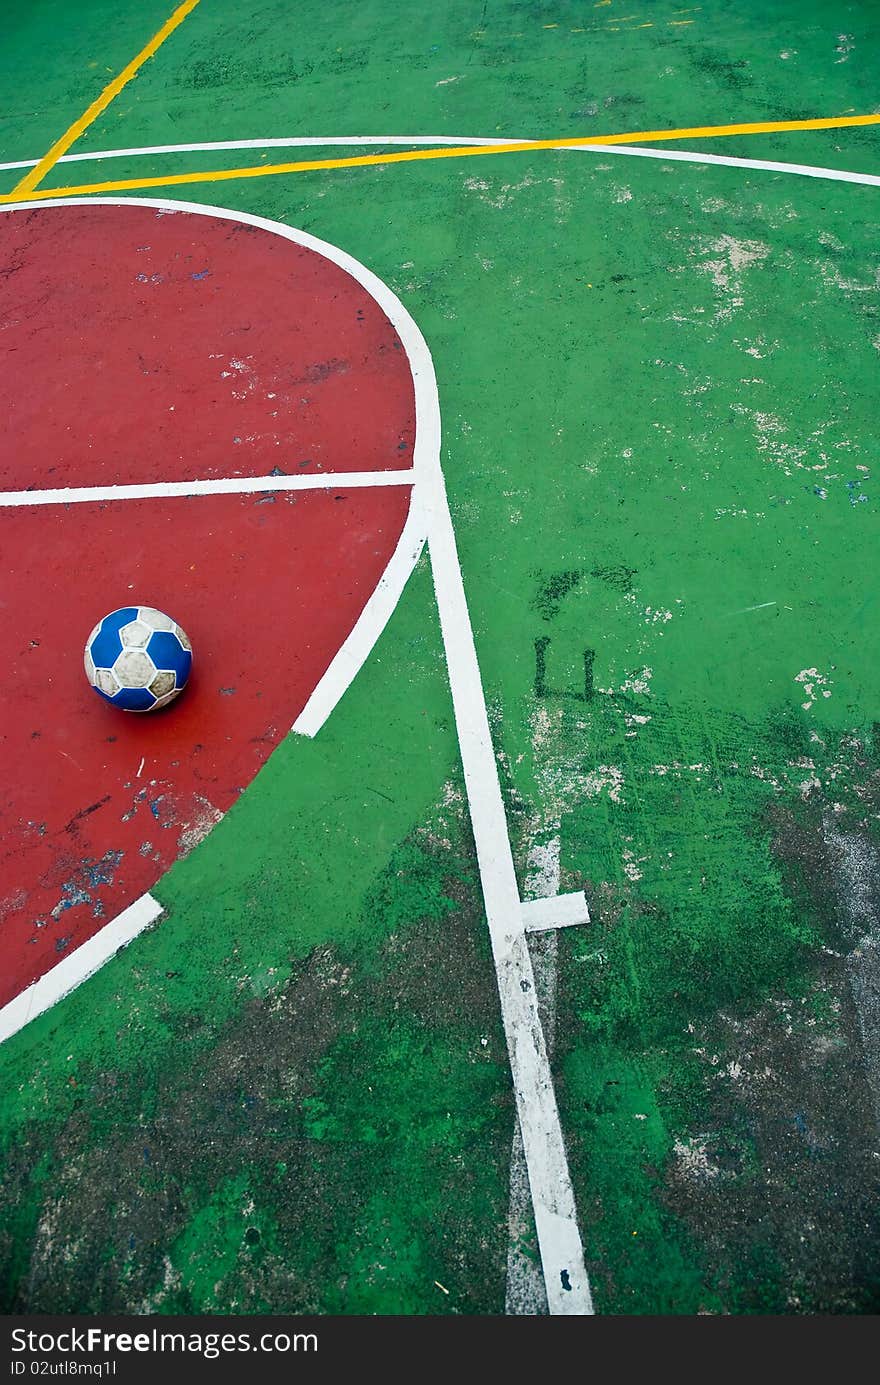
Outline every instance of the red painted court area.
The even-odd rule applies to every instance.
[[[293,723],[380,579],[397,545],[408,512],[409,485],[0,507],[0,608],[7,656],[0,670],[0,908],[1,1004],[9,1000],[137,899],[228,809]],[[363,287],[326,257],[261,228],[201,215],[144,207],[94,204],[16,211],[0,214],[0,281],[5,285],[0,350],[0,411],[7,422],[0,461],[0,491],[324,472],[402,470],[411,466],[415,430],[413,387],[407,356],[392,324]],[[168,611],[191,636],[195,667],[187,692],[165,712],[138,717],[105,705],[88,687],[82,669],[82,645],[97,620],[114,607],[141,604]]]

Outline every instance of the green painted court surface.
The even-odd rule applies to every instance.
[[[880,1301],[880,831],[876,473],[880,187],[780,171],[558,149],[212,181],[216,169],[381,152],[343,143],[363,136],[549,139],[868,115],[877,109],[879,14],[872,3],[568,3],[326,4],[203,0],[74,146],[77,154],[223,141],[323,137],[328,147],[141,154],[54,164],[40,190],[203,172],[205,180],[135,192],[246,211],[297,227],[346,250],[393,289],[420,327],[435,361],[443,425],[442,456],[522,897],[583,889],[592,921],[536,940],[556,1090],[596,1312],[616,1314],[872,1314]],[[545,1311],[533,1228],[518,1196],[514,1101],[429,563],[423,556],[374,652],[317,738],[287,737],[223,822],[156,886],[163,921],[2,1047],[0,1287],[6,1312],[464,1314]],[[4,17],[0,160],[39,160],[169,18],[170,4],[34,3]],[[666,149],[880,175],[880,131],[872,125],[669,140]],[[11,193],[25,169],[0,171],[0,193]]]

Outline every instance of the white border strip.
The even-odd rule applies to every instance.
[[[221,494],[244,494],[268,492],[368,488],[388,486],[402,486],[415,484],[414,470],[372,471],[346,473],[305,473],[294,475],[223,478],[175,482],[139,483],[86,487],[0,492],[0,507],[12,507],[130,500],[148,498],[187,497]]]
[[[0,1043],[9,1038],[32,1020],[50,1008],[97,971],[118,952],[154,922],[163,913],[163,907],[151,894],[145,893],[97,933],[8,1003],[0,1009]]]

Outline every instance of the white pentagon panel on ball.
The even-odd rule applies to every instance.
[[[148,642],[153,632],[150,626],[139,620],[135,620],[121,627],[120,632],[120,637],[124,646],[130,648],[144,648]]]
[[[142,607],[138,609],[138,620],[147,625],[151,631],[162,631],[171,632],[175,630],[175,622],[168,616],[154,608]]]
[[[174,631],[182,646],[187,652],[192,652],[192,647],[188,637],[183,629],[178,625],[174,625]]]
[[[95,676],[94,680],[95,684],[103,693],[109,697],[115,696],[120,691],[120,685],[112,670],[102,668],[95,671]]]
[[[149,690],[159,701],[176,689],[176,674],[172,671],[160,670],[149,684]]]
[[[113,671],[121,686],[125,688],[147,688],[157,672],[154,662],[145,651],[136,649],[125,649],[118,657],[113,666]]]
[[[89,682],[95,684],[95,674],[96,672],[94,663],[88,648],[86,648],[84,655],[84,664],[86,676]]]

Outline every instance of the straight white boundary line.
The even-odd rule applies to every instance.
[[[150,146],[128,149],[88,152],[62,156],[57,163],[98,161],[117,158],[181,153],[273,148],[371,146],[495,146],[513,142],[526,143],[530,141],[517,137],[387,136],[294,137],[270,139],[256,139]],[[880,187],[880,175],[784,162],[741,158],[733,156],[631,145],[591,144],[586,141],[582,144],[564,147],[560,152],[608,154],[773,172]],[[0,172],[33,167],[40,161],[33,159],[0,164]]]
[[[150,894],[146,892],[91,938],[0,1009],[0,1043],[9,1038],[28,1023],[50,1008],[97,971],[118,952],[156,920],[163,911],[163,906]]]
[[[328,674],[349,646],[345,670],[328,683],[317,703],[314,695],[296,724],[311,710],[306,735],[319,728],[375,642],[385,625],[370,625],[393,610],[427,536],[484,901],[494,960],[519,1122],[522,1135],[550,1314],[583,1315],[594,1312],[549,1061],[537,1005],[535,984],[485,700],[440,460],[440,410],[432,358],[419,328],[395,294],[369,270],[342,250],[294,228],[247,213],[200,204],[152,199],[106,198],[59,199],[7,205],[5,211],[96,202],[107,205],[139,205],[167,212],[188,212],[251,224],[313,249],[346,271],[374,297],[395,326],[410,362],[416,400],[416,438],[412,466],[416,476],[409,516],[394,557],[385,574],[387,587],[376,602],[367,606]],[[97,943],[113,925],[109,925],[90,941]],[[69,958],[72,965],[87,943]]]
[[[495,967],[549,1309],[552,1315],[586,1315],[594,1311],[577,1220],[577,1214],[545,1040],[538,1010],[537,994],[480,672],[442,471],[438,468],[430,483],[428,543],[472,826]]]
[[[147,498],[192,497],[219,494],[245,494],[269,492],[367,488],[413,485],[415,480],[414,470],[396,471],[373,471],[346,473],[314,473],[291,475],[219,478],[176,482],[138,483],[39,490],[0,491],[0,507],[17,507],[94,502],[123,501]]]

